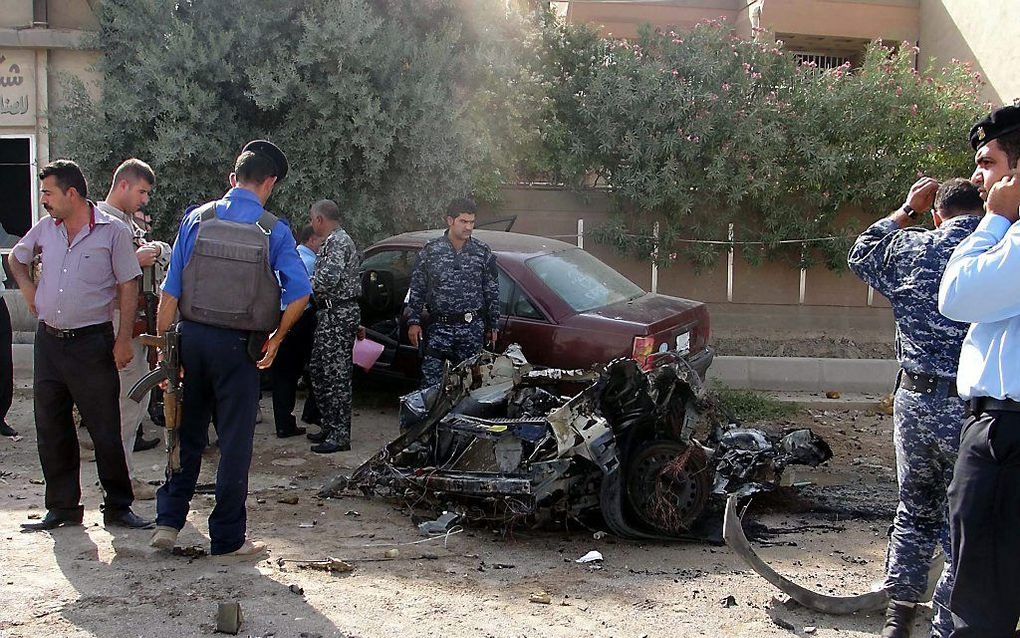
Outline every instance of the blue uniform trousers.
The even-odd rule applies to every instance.
[[[444,366],[444,361],[448,361],[453,365],[459,364],[466,359],[479,353],[483,347],[485,328],[481,321],[476,320],[470,324],[431,324],[426,331],[425,356],[422,365],[422,388],[426,388],[441,382]]]
[[[894,439],[897,467],[899,501],[890,539],[887,564],[886,589],[894,600],[913,602],[919,601],[927,586],[928,568],[937,543],[941,543],[948,564],[936,586],[933,602],[934,606],[933,635],[947,638],[952,630],[952,620],[949,610],[949,597],[954,583],[948,531],[947,490],[952,479],[966,406],[960,398],[947,396],[948,386],[955,380],[942,378],[936,391],[929,395],[902,388],[896,391],[894,405]]]
[[[157,524],[180,529],[184,526],[201,467],[202,452],[208,443],[208,427],[214,411],[220,458],[216,476],[215,505],[208,522],[212,554],[230,553],[244,544],[246,532],[246,501],[259,389],[258,369],[247,354],[247,332],[220,328],[192,322],[182,322],[180,354],[184,369],[182,414],[180,427],[181,455],[181,470],[159,489],[157,495]]]

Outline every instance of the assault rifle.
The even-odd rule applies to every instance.
[[[145,333],[139,337],[144,345],[157,350],[163,355],[156,368],[139,380],[129,391],[129,397],[139,403],[145,395],[165,381],[166,385],[163,395],[163,406],[165,421],[167,461],[166,474],[168,478],[181,469],[179,430],[182,398],[180,352],[180,334],[176,323],[160,337]]]
[[[155,292],[156,284],[156,266],[151,266],[143,269],[143,290],[141,298],[145,323],[144,334],[153,335],[157,333],[156,324],[158,311],[159,295]],[[157,386],[151,390],[148,413],[151,419],[159,427],[165,427],[163,396],[162,389]],[[156,348],[148,348],[147,360],[151,371],[158,367],[158,356]]]

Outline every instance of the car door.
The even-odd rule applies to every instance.
[[[555,356],[552,350],[555,340],[556,323],[551,322],[523,288],[501,270],[499,275],[501,318],[501,331],[498,339],[497,350],[502,351],[513,342],[519,345],[529,362],[539,365],[555,365]]]
[[[392,247],[380,250],[368,255],[362,262],[361,272],[363,292],[360,301],[362,313],[362,324],[366,327],[369,337],[385,345],[385,349],[373,372],[388,373],[415,378],[419,364],[418,349],[410,345],[407,340],[403,316],[406,296],[409,288],[411,275],[417,262],[419,248]]]

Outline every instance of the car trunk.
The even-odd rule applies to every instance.
[[[702,302],[650,293],[646,293],[642,296],[630,301],[610,305],[584,314],[630,323],[635,327],[634,334],[652,338],[649,354],[660,351],[664,345],[669,350],[689,351],[691,353],[701,352],[707,344],[709,336],[709,322],[707,309]]]

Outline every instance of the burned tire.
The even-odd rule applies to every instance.
[[[626,462],[624,479],[625,497],[630,510],[635,518],[634,523],[651,531],[670,536],[684,536],[705,509],[711,492],[711,477],[705,452],[696,442],[689,445],[670,441],[656,441],[638,448]]]

